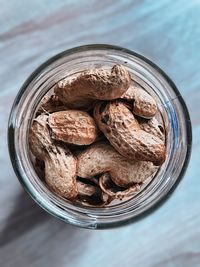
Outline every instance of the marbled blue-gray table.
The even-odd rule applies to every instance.
[[[163,0],[157,1],[151,0],[123,0],[119,1],[105,0],[72,1],[24,0],[0,0],[0,150],[0,267],[55,267],[76,266],[115,267],[121,266],[154,267],[200,267],[200,262],[200,0]],[[87,230],[75,228],[57,220],[40,209],[23,191],[12,169],[8,154],[6,140],[7,122],[11,106],[15,96],[20,87],[29,74],[41,63],[53,55],[68,48],[89,43],[107,43],[122,46],[136,51],[151,59],[163,69],[176,83],[188,106],[190,112],[193,128],[193,149],[190,164],[185,177],[169,200],[158,210],[141,221],[122,228],[100,231]]]

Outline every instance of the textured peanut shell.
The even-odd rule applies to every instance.
[[[135,184],[124,190],[120,190],[116,191],[116,186],[110,187],[109,184],[111,179],[109,174],[108,173],[104,173],[99,179],[99,185],[103,192],[104,192],[109,196],[115,199],[120,199],[121,201],[124,197],[125,198],[132,196],[136,193],[141,189],[141,184]]]
[[[30,130],[29,137],[29,143],[31,151],[35,157],[39,159],[40,160],[44,161],[44,159],[48,153],[49,150],[50,152],[52,145],[52,143],[47,126],[48,115],[43,114],[34,119]]]
[[[151,162],[139,161],[130,161],[125,158],[116,151],[111,145],[102,143],[100,144],[94,144],[78,155],[77,160],[78,158],[77,165],[77,175],[83,178],[91,178],[95,175],[101,174],[107,172],[109,173],[112,180],[115,184],[119,186],[126,187],[135,183],[140,183],[146,180],[146,179],[157,171],[158,167],[154,166]]]
[[[121,97],[125,93],[128,88],[130,84],[130,75],[128,71],[124,67],[120,65],[114,65],[110,71],[104,68],[98,68],[86,71],[77,76],[73,78],[67,78],[58,82],[58,83],[54,90],[55,94],[59,96],[60,99],[70,107],[76,108],[79,107],[83,107],[91,104],[91,99],[95,99],[106,100],[115,99]]]
[[[146,120],[140,121],[139,120],[140,128],[146,132],[151,134],[157,137],[161,140],[162,140],[164,144],[165,140],[165,137],[163,124],[159,123],[157,119],[155,117],[149,120]]]
[[[157,104],[153,97],[149,94],[137,83],[133,81],[132,81],[130,86],[127,91],[123,94],[121,98],[129,100],[134,100],[133,105],[133,113],[141,117],[147,118],[151,118],[156,114],[157,110]]]
[[[97,128],[94,119],[87,113],[83,111],[77,110],[70,110],[66,111],[62,111],[53,113],[49,115],[49,119],[48,121],[50,129],[51,127],[52,133],[52,138],[58,140],[68,143],[72,144],[81,145],[88,145],[94,142],[97,137]]]
[[[67,110],[67,106],[63,104],[63,102],[55,95],[50,95],[52,96],[45,95],[42,99],[40,103],[40,105],[38,109],[37,114],[47,113],[51,113],[63,110]]]
[[[150,161],[157,165],[161,165],[165,160],[165,147],[162,141],[157,137],[153,135],[142,130],[138,122],[135,118],[131,111],[127,108],[125,104],[117,101],[105,103],[100,103],[95,106],[94,113],[94,117],[100,129],[105,135],[115,149],[122,155],[128,159],[133,160]]]
[[[65,147],[59,145],[55,145],[52,141],[50,137],[49,130],[47,124],[48,116],[43,114],[37,117],[33,122],[32,126],[30,130],[29,139],[30,149],[34,156],[41,160],[45,162],[45,180],[50,189],[57,193],[60,196],[65,197],[69,199],[76,197],[78,193],[76,181],[76,160],[69,150]]]

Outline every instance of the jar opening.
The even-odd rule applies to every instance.
[[[152,207],[166,197],[182,177],[188,163],[191,147],[191,126],[187,109],[184,102],[175,86],[167,76],[156,66],[148,60],[133,52],[120,48],[102,45],[94,45],[76,48],[62,53],[46,62],[33,73],[25,83],[17,96],[10,115],[8,136],[10,155],[13,166],[20,180],[28,192],[35,200],[39,205],[52,214],[63,220],[76,225],[88,228],[99,228],[110,227],[122,224],[143,214]],[[42,97],[59,81],[63,78],[96,66],[111,66],[116,63],[125,65],[128,70],[146,90],[156,98],[165,128],[166,134],[167,158],[154,177],[133,197],[128,198],[125,202],[119,202],[107,207],[87,207],[72,203],[53,194],[39,178],[33,167],[29,153],[28,136],[30,127]],[[163,125],[161,124],[159,129],[163,130]]]

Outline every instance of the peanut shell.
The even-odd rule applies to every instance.
[[[105,135],[114,148],[122,155],[128,159],[131,160],[151,161],[156,165],[161,165],[165,160],[165,147],[162,141],[157,137],[153,135],[142,130],[138,122],[130,110],[126,106],[125,104],[118,101],[111,102],[105,103],[102,102],[96,105],[94,111],[94,117],[99,128]]]
[[[125,93],[128,88],[130,84],[130,75],[128,71],[124,67],[120,65],[114,65],[110,71],[104,68],[98,68],[86,71],[73,78],[67,78],[58,82],[58,83],[54,90],[55,94],[59,96],[60,99],[70,107],[76,108],[79,107],[84,107],[91,104],[91,100],[94,99],[106,100],[115,99],[121,97]]]
[[[52,133],[52,138],[58,140],[68,143],[78,145],[88,145],[94,142],[97,137],[97,128],[94,119],[87,113],[83,111],[77,110],[69,110],[67,111],[62,111],[53,113],[49,115],[49,119],[48,121],[50,129],[51,127]]]
[[[100,177],[99,182],[100,187],[102,190],[104,192],[109,196],[115,199],[119,199],[121,200],[126,197],[126,198],[132,196],[138,192],[141,188],[141,184],[134,184],[126,189],[118,187],[112,183],[110,176],[107,172]]]
[[[77,158],[78,159],[77,164],[77,175],[83,178],[92,178],[93,176],[107,172],[109,173],[112,180],[115,184],[119,186],[126,187],[135,183],[140,183],[146,180],[150,176],[154,174],[158,169],[158,167],[154,166],[152,162],[128,160],[117,152],[111,145],[103,143],[97,144],[92,145],[84,151],[79,154]]]
[[[50,189],[57,193],[60,196],[65,197],[69,199],[76,197],[78,193],[76,181],[76,159],[71,153],[67,147],[64,147],[58,144],[54,144],[51,139],[47,123],[48,115],[42,114],[37,117],[33,122],[30,130],[29,139],[30,149],[34,156],[41,160],[45,162],[45,180]]]
[[[134,100],[133,105],[133,110],[132,110],[134,114],[145,118],[151,118],[156,114],[157,110],[157,104],[153,97],[144,90],[141,85],[133,81],[132,81],[130,86],[127,91],[123,94],[121,98],[129,100]]]
[[[164,129],[162,124],[158,122],[158,121],[155,117],[149,120],[145,120],[139,121],[140,127],[142,130],[153,135],[157,137],[161,140],[162,140],[164,144],[165,140],[165,136]]]
[[[66,105],[55,95],[50,95],[52,96],[45,95],[42,99],[38,110],[37,113],[37,115],[44,113],[51,113],[63,110],[67,110],[68,109]]]

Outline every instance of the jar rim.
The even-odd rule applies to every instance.
[[[12,164],[14,170],[19,180],[26,190],[37,203],[44,209],[53,215],[67,221],[72,224],[88,228],[106,228],[111,227],[118,226],[143,218],[162,205],[171,195],[181,180],[187,168],[189,161],[191,153],[192,139],[192,130],[189,113],[185,103],[179,91],[173,82],[166,73],[162,70],[154,63],[152,61],[141,55],[128,49],[117,46],[110,45],[104,44],[92,44],[80,46],[66,50],[52,57],[39,66],[28,78],[23,85],[20,90],[15,99],[10,115],[8,125],[8,146],[10,157]],[[182,167],[178,176],[176,180],[169,190],[163,195],[161,199],[153,204],[141,213],[129,218],[125,220],[122,219],[118,221],[110,221],[98,223],[95,219],[93,223],[86,224],[88,223],[77,224],[77,222],[72,220],[68,220],[63,217],[59,217],[57,213],[51,209],[39,200],[38,196],[34,195],[29,189],[22,176],[19,169],[20,162],[16,161],[17,156],[17,152],[15,146],[15,123],[17,108],[19,102],[22,96],[26,91],[28,85],[32,82],[34,78],[42,73],[46,67],[50,65],[54,62],[64,57],[75,54],[80,52],[91,51],[95,51],[98,50],[102,50],[119,52],[136,57],[145,62],[159,73],[166,81],[178,97],[182,110],[185,121],[187,142],[187,149],[185,158]]]

